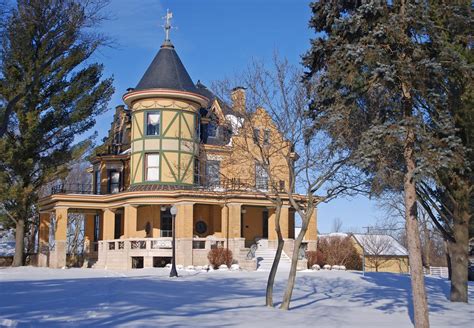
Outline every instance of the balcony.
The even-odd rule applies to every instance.
[[[127,189],[121,190],[118,193],[129,191],[157,191],[188,190],[213,192],[236,191],[259,192],[269,192],[269,184],[268,179],[246,180],[235,178],[233,179],[222,179],[221,181],[190,186],[168,185],[139,185],[131,187]],[[105,192],[96,193],[92,184],[57,184],[50,188],[49,192],[46,192],[45,196],[60,194],[77,194],[92,195],[97,194],[104,195],[113,193]],[[278,187],[278,191],[285,192],[285,181],[279,181]]]

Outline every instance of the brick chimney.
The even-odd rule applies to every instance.
[[[232,108],[234,111],[244,113],[246,110],[246,88],[242,87],[243,86],[239,86],[232,89],[231,94],[232,104]]]

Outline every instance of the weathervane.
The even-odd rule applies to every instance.
[[[171,29],[174,28],[176,28],[171,25],[171,19],[173,18],[173,14],[167,9],[166,17],[165,15],[163,18],[165,21],[165,25],[161,26],[164,28],[165,32],[165,41],[170,41],[169,34]]]

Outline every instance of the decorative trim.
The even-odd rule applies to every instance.
[[[151,89],[136,91],[129,92],[125,94],[122,98],[125,103],[131,108],[133,102],[141,99],[154,98],[167,97],[187,100],[198,104],[203,107],[209,103],[209,99],[199,94],[191,92],[174,90],[170,89],[160,88],[155,89]]]

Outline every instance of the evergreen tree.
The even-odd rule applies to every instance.
[[[436,86],[439,90],[433,93],[437,96],[445,98],[444,104],[454,122],[456,129],[456,135],[463,143],[465,150],[459,154],[463,159],[457,167],[448,168],[442,167],[422,183],[417,186],[420,202],[430,215],[438,229],[442,232],[448,246],[451,287],[451,301],[468,302],[468,262],[469,224],[471,220],[474,195],[472,188],[474,178],[473,174],[474,162],[473,142],[474,138],[474,102],[473,83],[474,58],[472,48],[472,38],[474,26],[471,1],[459,1],[453,2],[441,1],[430,1],[427,13],[426,32],[430,40],[431,58],[435,59],[441,69],[441,74],[430,87]]]
[[[417,215],[417,199],[416,188],[419,181],[432,176],[442,169],[449,170],[464,165],[462,141],[456,133],[455,121],[446,105],[448,99],[444,93],[443,79],[447,76],[437,57],[433,56],[433,40],[428,27],[431,23],[429,3],[404,0],[389,1],[377,0],[355,1],[321,1],[312,4],[313,15],[310,25],[315,29],[317,36],[304,60],[309,71],[305,78],[307,83],[316,86],[311,107],[315,129],[326,130],[333,139],[333,146],[353,152],[356,159],[353,164],[362,169],[372,178],[371,191],[376,194],[388,189],[404,191],[407,238],[412,286],[415,327],[429,327],[429,321],[421,255],[421,246]]]
[[[78,144],[73,144],[76,138],[93,127],[95,123],[95,117],[106,110],[106,105],[113,92],[112,79],[102,79],[103,66],[92,62],[91,56],[106,41],[101,35],[93,33],[92,29],[101,19],[99,13],[102,5],[100,1],[54,0],[19,0],[16,7],[12,9],[4,19],[5,25],[2,34],[0,53],[0,124],[4,133],[0,140],[0,203],[9,216],[16,223],[16,248],[13,266],[20,266],[23,262],[25,228],[27,229],[28,221],[33,215],[40,188],[63,172],[68,162],[82,154],[89,143],[88,139]]]

